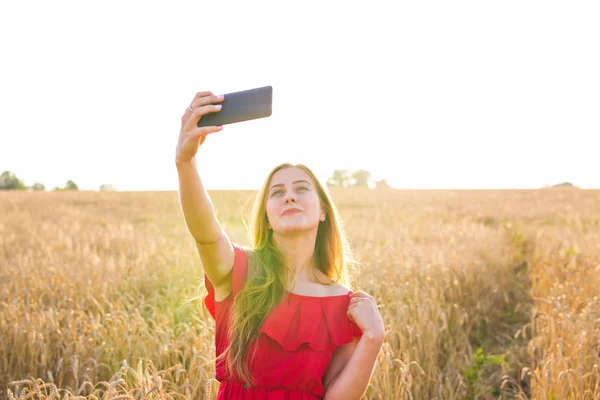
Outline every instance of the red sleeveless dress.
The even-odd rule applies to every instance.
[[[255,386],[249,387],[234,377],[228,376],[224,359],[216,362],[216,378],[220,383],[217,399],[272,400],[307,400],[322,399],[324,395],[323,378],[332,359],[333,353],[337,346],[352,342],[354,336],[361,337],[363,332],[346,315],[352,291],[344,295],[321,297],[305,296],[291,293],[275,308],[270,312],[260,329],[257,339],[253,344],[251,351],[256,347],[256,353],[251,373],[256,382]],[[205,284],[209,292],[203,302],[216,322],[215,340],[217,357],[225,350],[229,344],[228,327],[228,317],[232,311],[233,299],[243,287],[247,269],[247,258],[243,249],[234,244],[235,254],[232,276],[233,292],[220,302],[215,302],[215,290],[205,275]]]

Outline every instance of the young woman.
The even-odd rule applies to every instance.
[[[345,285],[349,285],[349,254],[341,228],[339,214],[327,191],[308,168],[302,165],[282,164],[273,169],[257,195],[253,210],[252,231],[253,244],[249,250],[231,242],[216,217],[212,203],[201,182],[195,163],[198,148],[210,133],[220,131],[221,127],[196,127],[200,118],[210,112],[218,112],[223,98],[208,92],[197,93],[184,115],[176,152],[181,204],[189,231],[195,239],[205,274],[205,284],[209,292],[205,300],[205,305],[216,322],[216,379],[221,383],[217,399],[359,399],[365,392],[378,354],[384,340],[383,322],[373,297],[361,291],[353,292]]]

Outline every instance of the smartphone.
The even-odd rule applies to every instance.
[[[269,117],[272,113],[272,86],[267,86],[258,88],[224,94],[224,100],[218,104],[222,104],[222,109],[217,112],[211,112],[201,117],[197,124],[198,127],[223,125],[261,118]]]

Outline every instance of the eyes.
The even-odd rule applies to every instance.
[[[276,189],[276,190],[272,192],[271,197],[276,196],[278,196],[284,193],[284,191],[280,189]],[[299,186],[298,186],[296,190],[300,192],[302,192],[310,190],[307,186],[301,185]]]

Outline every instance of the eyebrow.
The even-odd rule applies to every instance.
[[[309,182],[305,180],[297,180],[292,183],[294,184],[301,182],[304,182],[310,185],[311,185],[310,182]],[[270,186],[272,187],[268,190],[271,191],[271,189],[276,188],[274,187],[284,186],[283,182],[272,186]]]

